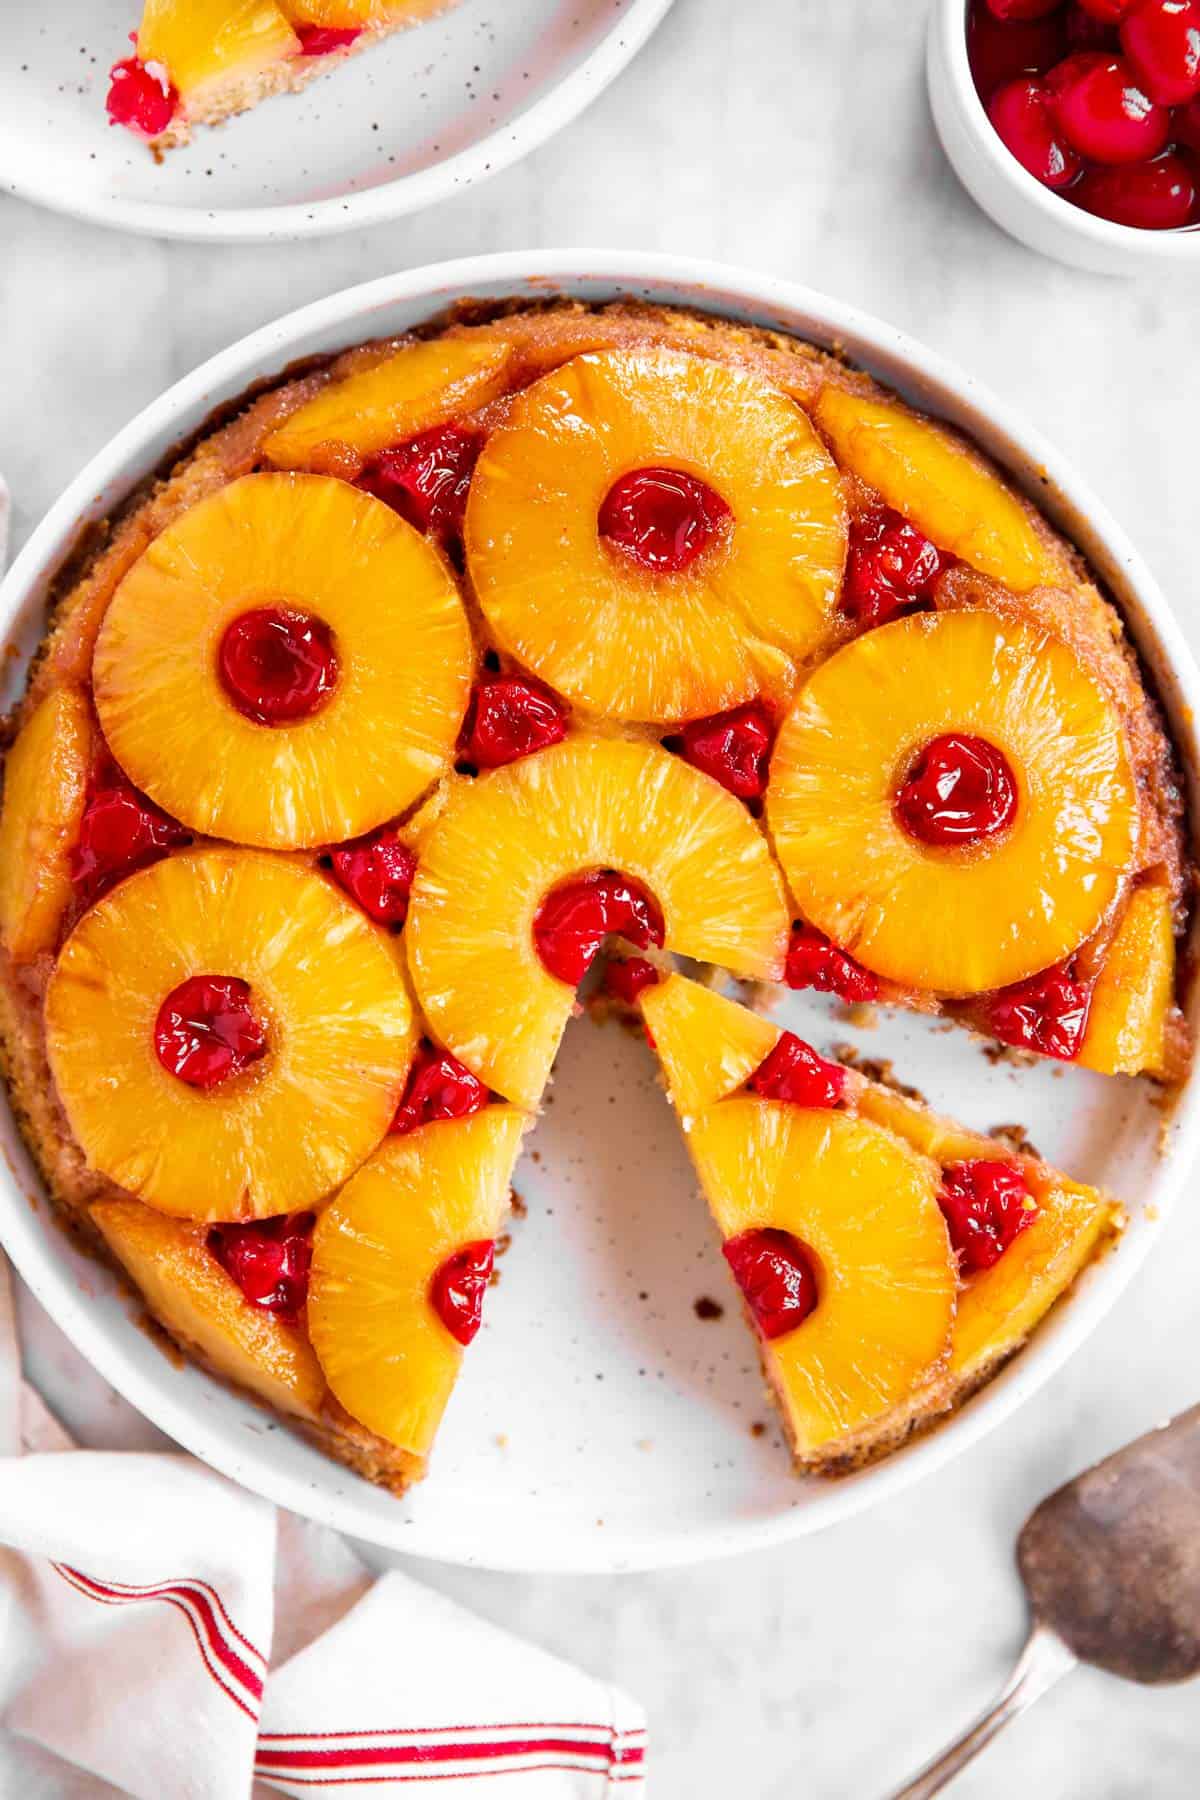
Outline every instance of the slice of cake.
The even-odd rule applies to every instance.
[[[833,1473],[879,1454],[962,1398],[1018,1347],[1082,1269],[1117,1222],[1116,1207],[1094,1189],[1074,1183],[1036,1157],[965,1129],[878,1082],[823,1058],[795,1035],[680,975],[642,987],[636,996],[728,1260],[758,1337],[763,1363],[800,1465]]]
[[[156,152],[188,142],[194,126],[216,124],[276,93],[297,91],[320,73],[367,45],[445,9],[454,0],[146,0],[139,29],[131,35],[135,53],[113,65],[106,105],[110,120],[144,138]]]

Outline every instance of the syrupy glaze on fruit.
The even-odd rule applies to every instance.
[[[788,986],[831,994],[853,1005],[884,999],[950,1013],[1016,1047],[1067,1061],[1079,1054],[1110,941],[1129,894],[1151,883],[1166,896],[1176,930],[1184,925],[1190,877],[1181,834],[1178,771],[1117,620],[1077,557],[1024,502],[1013,502],[1052,576],[1018,592],[960,559],[848,468],[842,475],[847,521],[846,563],[826,653],[904,617],[981,609],[1034,626],[1067,644],[1120,714],[1140,805],[1136,862],[1103,929],[1061,966],[970,1002],[887,983],[799,915],[784,914],[777,969]],[[596,725],[583,706],[563,700],[486,628],[470,591],[468,505],[479,452],[529,384],[577,354],[621,350],[689,352],[766,380],[816,418],[823,393],[879,398],[868,378],[784,336],[654,308],[566,306],[462,310],[444,326],[445,342],[505,346],[503,391],[437,425],[364,456],[317,458],[313,469],[354,481],[426,535],[466,593],[475,653],[463,680],[461,727],[429,818],[458,790],[475,791]],[[114,590],[150,542],[197,501],[266,466],[263,441],[332,382],[378,364],[397,344],[362,346],[251,401],[134,500],[102,548],[65,580],[26,708],[66,684],[88,696],[96,632]],[[702,584],[735,544],[739,523],[714,482],[649,462],[621,476],[595,505],[607,565],[630,576],[652,610],[676,582]],[[997,746],[942,732],[897,777],[897,811],[936,857],[976,856],[1010,830],[1012,800]],[[767,833],[756,813],[789,697],[771,692],[771,667],[733,703],[629,727],[628,736],[669,751],[746,805],[732,810],[752,831]],[[646,949],[663,946],[668,924],[651,890],[619,869],[586,867],[545,893],[530,931],[543,966],[573,989],[613,937]],[[269,1024],[230,974],[197,970],[204,992],[172,996],[158,1052],[171,1076],[222,1105],[269,1051]],[[220,677],[255,724],[284,731],[315,716],[338,680],[337,651],[309,617],[235,632]],[[82,1163],[50,1088],[39,1014],[52,955],[6,978],[15,1085],[55,1196],[77,1218],[115,1189]],[[346,844],[317,844],[296,853],[342,890],[402,957],[413,933],[414,882],[430,829],[424,803]],[[183,846],[190,835],[102,762],[91,784],[71,862],[76,896],[66,924],[125,875]],[[1037,1216],[1020,1194],[1024,1167],[978,1155],[947,1175],[941,1199],[965,1281],[985,1276]],[[253,1307],[303,1327],[308,1229],[289,1214],[259,1224],[212,1227],[207,1246]],[[424,1128],[448,1129],[483,1112],[497,1095],[442,1044],[426,1040],[388,1098],[401,1145],[384,1138],[384,1153],[410,1154]],[[739,1240],[730,1260],[765,1337],[796,1329],[819,1300],[820,1269],[804,1244],[766,1227]],[[855,1112],[853,1080],[786,1033],[741,1091],[781,1105]],[[430,1298],[451,1335],[475,1329],[492,1246],[482,1238],[454,1252],[431,1279]],[[396,1473],[379,1441],[330,1418],[319,1429],[334,1451],[386,1480]],[[662,981],[665,958],[609,961],[604,992],[629,1007]],[[1182,1073],[1185,1041],[1173,1014],[1168,1074]],[[1064,8],[1029,27],[1074,32],[1076,12]],[[304,614],[300,604],[246,601],[246,613]],[[1071,39],[1061,55],[1098,47]],[[974,469],[987,467],[975,451],[961,447]]]
[[[560,883],[541,901],[533,920],[533,937],[539,959],[550,974],[571,986],[578,986],[590,968],[607,937],[617,935],[639,948],[661,947],[664,940],[664,922],[656,899],[636,881],[614,870],[596,870]]]
[[[218,670],[225,692],[238,710],[257,723],[268,726],[291,724],[314,715],[327,703],[337,682],[338,663],[332,632],[324,622],[293,607],[271,606],[248,609],[234,618],[223,633],[218,649]]]
[[[1190,0],[971,0],[967,28],[968,51],[976,87],[1000,140],[1030,174],[1074,204],[1112,222],[1146,230],[1175,230],[1200,224],[1200,167],[1196,162],[1195,109],[1200,91],[1200,2]]]
[[[299,40],[301,53],[305,56],[316,57],[324,56],[345,48],[356,41],[362,34],[362,27],[326,27],[310,25],[298,25],[295,29]]]

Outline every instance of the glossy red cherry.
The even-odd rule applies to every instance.
[[[703,480],[684,471],[651,465],[631,472],[613,484],[600,508],[597,529],[613,546],[650,571],[660,574],[680,573],[692,565],[733,516],[725,500]]]
[[[315,1214],[308,1212],[277,1216],[248,1224],[222,1224],[211,1227],[205,1240],[208,1249],[251,1304],[289,1323],[298,1322],[305,1308],[311,1260],[311,1236],[315,1223]]]
[[[190,834],[125,780],[114,764],[106,764],[94,775],[80,823],[79,838],[70,858],[72,879],[80,904],[89,906],[125,875],[158,861],[170,848],[190,842]]]
[[[946,1165],[938,1198],[962,1273],[973,1274],[993,1266],[1022,1230],[1032,1223],[1039,1211],[1024,1177],[1017,1165],[999,1160],[977,1159]]]
[[[938,736],[925,745],[896,796],[895,809],[898,820],[909,835],[930,846],[965,846],[983,842],[1006,830],[1016,815],[1018,797],[1016,781],[1004,752],[980,737],[952,732]]]
[[[863,1004],[875,1001],[880,991],[878,978],[814,928],[798,923],[792,930],[785,967],[785,984],[792,989],[810,989],[835,994],[850,1004]]]
[[[549,973],[573,987],[578,985],[590,967],[607,936],[617,934],[639,948],[663,946],[665,924],[658,903],[639,883],[617,872],[601,870],[568,879],[551,890],[542,901],[533,920],[533,935],[537,954]]]
[[[1131,67],[1122,57],[1080,52],[1058,65],[1046,75],[1046,85],[1053,95],[1057,120],[1070,145],[1084,157],[1096,162],[1115,165],[1140,161],[1156,155],[1166,144],[1172,123],[1168,109],[1154,103],[1137,84]]]
[[[451,540],[460,536],[471,480],[484,440],[482,433],[451,423],[427,430],[405,443],[384,452],[361,476],[356,485],[388,504],[418,530]]]
[[[995,18],[1002,22],[1025,21],[1041,18],[1060,9],[1064,0],[985,0],[988,8]]]
[[[154,139],[167,129],[178,108],[179,95],[161,64],[144,63],[135,55],[118,62],[110,69],[110,84],[106,100],[106,108],[110,123],[122,126],[147,139]]]
[[[235,707],[247,717],[265,726],[282,726],[313,716],[326,704],[337,682],[338,666],[331,630],[320,620],[307,614],[281,606],[251,609],[237,616],[224,631],[218,651],[218,670],[223,687]]]
[[[840,602],[841,610],[856,622],[869,626],[879,625],[908,608],[931,602],[933,585],[944,568],[954,559],[942,555],[933,543],[892,508],[878,507],[855,516],[851,523],[846,573]]]
[[[633,1005],[641,993],[661,980],[660,971],[646,959],[633,957],[622,961],[613,961],[609,963],[605,972],[605,989],[608,994],[629,1005]]]
[[[478,769],[499,767],[559,742],[566,736],[568,717],[566,706],[548,689],[534,679],[525,676],[485,673],[474,688],[459,740],[459,755]]]
[[[686,761],[711,776],[737,797],[748,800],[761,798],[766,789],[773,728],[772,716],[761,702],[752,702],[740,707],[686,724],[678,735],[663,740]]]
[[[1098,22],[1109,25],[1117,25],[1138,1],[1136,0],[1075,0],[1075,7],[1086,15]]]
[[[1052,96],[1042,81],[1031,78],[1019,78],[996,90],[988,104],[989,117],[998,135],[1012,154],[1031,175],[1051,189],[1063,188],[1076,179],[1082,166],[1079,157],[1067,141],[1055,118]]]
[[[1065,19],[1066,47],[1071,52],[1099,52],[1111,55],[1119,53],[1120,45],[1116,24],[1092,15],[1077,5],[1071,5]]]
[[[423,1039],[416,1053],[402,1100],[391,1125],[391,1133],[403,1135],[433,1121],[467,1117],[480,1111],[489,1103],[490,1093],[486,1085],[451,1054]]]
[[[443,1262],[435,1273],[430,1286],[430,1300],[440,1320],[458,1343],[467,1347],[473,1340],[481,1327],[483,1299],[494,1269],[495,1244],[490,1240],[481,1240],[462,1247]]]
[[[1200,217],[1200,201],[1196,176],[1184,158],[1169,150],[1151,161],[1111,168],[1097,166],[1087,169],[1072,192],[1071,199],[1087,210],[1118,224],[1149,230],[1175,230],[1195,223]]]
[[[983,1008],[987,1028],[1000,1041],[1062,1060],[1071,1060],[1079,1051],[1086,1031],[1091,999],[1090,986],[1072,977],[1064,966],[1058,966],[992,995]]]
[[[761,1097],[778,1100],[809,1108],[832,1108],[841,1100],[845,1085],[845,1072],[842,1067],[823,1058],[808,1044],[791,1032],[784,1031],[775,1045],[749,1079],[748,1086]]]
[[[222,975],[199,975],[186,980],[173,989],[159,1007],[153,1039],[161,1067],[191,1087],[207,1090],[246,1070],[267,1053],[267,1030],[253,1007],[250,985],[241,978]]]
[[[386,827],[369,835],[336,847],[329,853],[333,872],[339,884],[374,921],[396,928],[404,922],[417,866],[417,856],[411,848],[402,842],[393,828]]]
[[[968,16],[967,43],[971,72],[977,91],[986,103],[997,88],[1022,75],[1042,73],[1063,57],[1068,49],[1066,16],[1060,10],[1037,20],[1001,22],[988,10],[984,0],[974,0]]]
[[[796,1236],[776,1228],[753,1228],[726,1240],[722,1250],[760,1332],[767,1339],[775,1339],[795,1329],[815,1310],[819,1299],[818,1283],[810,1256]]]
[[[1153,100],[1168,106],[1186,104],[1200,92],[1200,4],[1195,0],[1139,0],[1123,18],[1120,29],[1121,45],[1139,80]]]
[[[300,54],[311,57],[327,55],[355,41],[361,34],[361,27],[338,28],[309,25],[298,25],[293,27],[300,42]]]
[[[1200,98],[1196,98],[1185,107],[1176,109],[1172,116],[1172,130],[1176,143],[1192,151],[1195,155],[1200,156]]]

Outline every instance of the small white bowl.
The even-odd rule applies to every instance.
[[[994,1072],[964,1036],[908,1014],[883,1017],[862,1048],[891,1059],[943,1106],[979,1129],[1016,1116],[1044,1153],[1126,1199],[1130,1220],[1120,1247],[1091,1266],[1025,1351],[951,1419],[880,1464],[836,1482],[796,1478],[775,1432],[751,1433],[751,1421],[768,1415],[752,1343],[733,1307],[719,1321],[697,1317],[696,1298],[728,1292],[722,1260],[648,1053],[626,1033],[579,1025],[568,1032],[549,1107],[516,1179],[528,1207],[440,1435],[430,1479],[400,1501],[361,1480],[193,1365],[166,1357],[109,1271],[82,1254],[55,1223],[11,1114],[0,1098],[0,1239],[37,1298],[98,1371],[161,1429],[219,1470],[282,1506],[388,1549],[496,1568],[610,1571],[693,1562],[817,1531],[879,1501],[960,1453],[1039,1389],[1088,1336],[1152,1249],[1200,1144],[1200,1072],[1195,1073],[1167,1126],[1145,1084],[1047,1066]],[[0,589],[0,638],[20,651],[0,671],[0,706],[14,698],[43,627],[46,590],[85,525],[108,515],[217,409],[299,361],[424,321],[458,299],[537,300],[558,293],[593,302],[623,297],[695,307],[837,347],[922,406],[974,434],[1087,553],[1114,594],[1161,697],[1188,769],[1195,768],[1200,674],[1152,576],[1105,507],[1039,434],[970,376],[880,321],[805,288],[716,264],[637,253],[567,251],[483,257],[395,274],[331,296],[252,334],[184,378],[127,425],[78,476],[31,536]],[[789,994],[779,1019],[822,1047],[853,1034],[821,999]]]
[[[1102,273],[1132,275],[1173,272],[1200,274],[1200,228],[1158,232],[1122,226],[1089,213],[1040,183],[1022,167],[996,134],[975,87],[968,59],[966,30],[967,0],[932,0],[927,45],[927,78],[933,117],[947,157],[970,194],[998,225],[1033,249],[1072,266]]]

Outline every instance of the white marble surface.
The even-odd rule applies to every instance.
[[[797,277],[886,316],[978,371],[1068,451],[1136,537],[1200,650],[1195,544],[1199,379],[1194,288],[1126,285],[1042,262],[991,227],[956,186],[931,131],[921,76],[922,7],[914,0],[841,0],[838,5],[682,0],[640,62],[592,111],[524,165],[438,211],[370,234],[295,247],[194,249],[108,235],[10,202],[0,205],[0,464],[13,490],[18,544],[69,477],[137,408],[205,356],[289,307],[390,268],[486,249],[537,245],[631,245],[727,258]],[[630,1688],[650,1709],[655,1800],[873,1800],[937,1744],[999,1683],[1019,1643],[1023,1619],[1010,1548],[1023,1514],[1046,1490],[1096,1456],[1199,1396],[1195,1360],[1200,1223],[1186,1195],[1155,1258],[1084,1352],[1024,1412],[942,1474],[823,1538],[695,1571],[604,1580],[484,1576],[428,1567],[429,1581]],[[1000,1800],[1019,1788],[1044,1800],[1182,1800],[1200,1790],[1200,1691],[1138,1691],[1080,1672],[995,1746],[956,1789],[967,1800]],[[147,1428],[78,1366],[69,1349],[29,1303],[24,1315],[38,1379],[80,1438],[97,1445],[144,1442]]]

